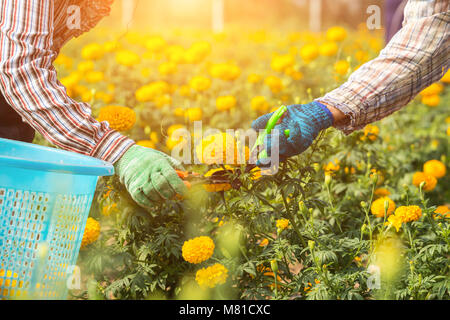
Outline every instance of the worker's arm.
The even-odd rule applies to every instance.
[[[139,205],[148,208],[152,206],[152,202],[169,199],[176,195],[187,190],[173,167],[180,167],[179,162],[158,151],[134,145],[134,141],[109,128],[107,122],[100,123],[92,117],[89,105],[72,100],[67,94],[65,89],[57,79],[56,71],[52,65],[57,53],[52,50],[53,30],[53,0],[1,0],[0,5],[1,18],[0,23],[0,52],[1,56],[0,69],[1,90],[10,104],[29,124],[57,146],[67,150],[95,157],[114,163],[117,175],[124,184],[132,197]]]
[[[52,64],[57,54],[52,48],[53,40],[53,12],[54,0],[1,0],[0,5],[0,52],[1,56],[0,65],[0,88],[8,103],[21,115],[23,119],[44,136],[50,142],[63,149],[98,158],[114,163],[133,145],[134,141],[109,128],[106,122],[99,123],[91,115],[91,109],[88,104],[76,102],[68,96],[64,87],[58,80],[56,71]]]
[[[381,119],[404,106],[409,102],[423,89],[442,78],[449,67],[450,53],[450,21],[449,0],[410,0],[405,9],[405,19],[403,28],[398,32],[377,58],[361,66],[349,79],[345,84],[312,103],[304,105],[293,105],[288,107],[288,111],[280,123],[273,129],[279,130],[279,155],[281,159],[300,154],[310,146],[321,130],[334,126],[341,129],[347,134],[361,128],[370,123]],[[262,116],[253,122],[252,127],[259,130],[265,127],[272,113]],[[270,157],[272,139],[271,135],[266,135],[265,147]],[[289,138],[282,134],[286,130],[290,130]]]
[[[377,58],[365,64],[350,76],[347,82],[318,100],[329,107],[335,119],[335,126],[341,129],[347,134],[361,128],[370,123],[381,119],[405,106],[422,90],[442,78],[449,67],[450,59],[450,13],[449,0],[410,0],[405,7],[405,20],[402,28],[393,38]]]

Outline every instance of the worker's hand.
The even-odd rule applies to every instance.
[[[177,194],[182,195],[187,189],[185,185],[176,172],[174,168],[179,169],[183,169],[180,162],[173,158],[159,151],[136,145],[134,145],[123,155],[115,165],[116,173],[127,189],[132,198],[141,206],[145,208],[151,208],[155,203],[160,201],[174,198]]]
[[[279,131],[279,153],[281,161],[286,160],[286,158],[297,155],[305,151],[313,142],[321,130],[328,128],[333,125],[333,117],[330,111],[323,105],[317,102],[313,102],[305,105],[292,105],[287,107],[288,110],[274,129]],[[273,113],[269,113],[255,120],[252,124],[252,129],[259,130],[265,129],[267,123]],[[273,135],[267,135],[265,139],[264,146],[269,157],[271,154],[271,150]],[[288,138],[284,133],[288,132]]]

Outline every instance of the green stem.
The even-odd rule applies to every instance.
[[[300,241],[301,241],[303,246],[306,247],[307,245],[307,244],[300,232],[299,228],[295,220],[293,215],[289,209],[289,205],[288,204],[283,190],[281,188],[281,193],[284,205],[287,212],[289,216],[289,219],[294,228],[295,231],[299,237]]]

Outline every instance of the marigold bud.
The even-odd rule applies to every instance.
[[[331,175],[326,174],[325,177],[325,185],[328,186],[330,185],[332,177],[331,179]]]
[[[314,250],[315,245],[315,241],[311,240],[308,240],[308,246],[312,252],[313,248]]]
[[[278,271],[278,265],[276,260],[271,260],[270,262],[271,268],[274,273],[277,273]]]

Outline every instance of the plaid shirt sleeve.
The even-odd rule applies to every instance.
[[[347,82],[318,100],[339,109],[350,118],[350,123],[344,126],[336,126],[347,134],[362,128],[368,124],[381,119],[400,109],[411,101],[419,92],[433,83],[440,80],[449,67],[450,50],[449,35],[449,25],[450,21],[449,0],[409,0],[405,8],[405,17],[402,28],[381,52],[378,57],[362,66],[350,76]]]
[[[52,64],[58,53],[52,50],[54,0],[1,0],[0,5],[1,16],[0,21],[0,71],[1,91],[10,105],[21,115],[23,119],[44,136],[50,142],[63,149],[94,157],[113,163],[119,159],[126,150],[133,145],[134,141],[109,128],[107,121],[100,123],[91,116],[91,110],[88,104],[76,102],[68,96],[65,87],[58,81],[56,71]]]

